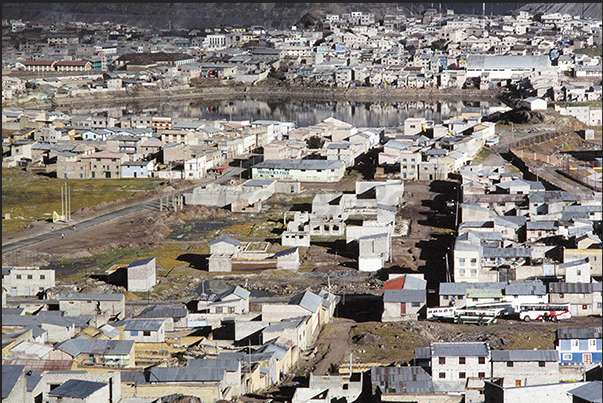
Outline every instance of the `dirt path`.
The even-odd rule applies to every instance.
[[[308,365],[312,365],[312,373],[316,375],[325,375],[330,369],[331,364],[339,365],[342,362],[346,361],[347,357],[352,349],[352,344],[350,340],[350,332],[352,327],[357,323],[350,319],[340,318],[336,318],[325,326],[321,332],[319,337],[315,344],[317,353],[316,360],[308,362]]]

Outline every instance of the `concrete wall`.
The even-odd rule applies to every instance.
[[[437,390],[442,391],[463,391],[468,377],[477,377],[480,372],[484,373],[486,377],[491,377],[490,357],[485,357],[485,364],[479,364],[478,357],[474,356],[469,356],[465,357],[465,364],[459,364],[459,356],[447,356],[445,364],[439,364],[439,357],[432,356],[431,364],[432,370],[432,378],[435,389],[437,384]],[[465,372],[465,378],[460,378],[460,372]],[[440,373],[445,373],[445,378],[440,378]]]
[[[213,255],[208,258],[208,268],[209,272],[228,272],[232,271],[232,265],[231,256],[225,255],[227,256],[221,255],[215,256]]]
[[[157,331],[151,331],[149,336],[145,336],[143,331],[125,331],[125,340],[133,340],[137,342],[141,342],[152,343],[152,342],[159,343],[163,343],[165,340],[165,324],[163,324],[161,328]]]
[[[227,186],[217,185],[209,185],[204,188],[200,187],[194,188],[192,193],[184,193],[185,204],[190,205],[202,205],[224,207],[232,204],[240,200],[245,200],[247,204],[252,204],[257,202],[266,200],[274,194],[276,186],[262,187]]]
[[[383,268],[383,260],[379,257],[359,257],[358,260],[359,271],[372,272],[378,271]]]
[[[603,266],[602,264],[603,260],[600,249],[564,249],[563,254],[563,261],[567,262],[584,258],[588,257],[592,269],[591,276],[601,276],[603,273]]]
[[[390,242],[391,238],[392,227],[389,225],[384,225],[375,221],[374,224],[376,225],[365,225],[368,223],[365,221],[362,226],[346,226],[346,243],[350,243],[357,240],[363,236],[375,235],[384,233],[388,233],[388,243]]]
[[[262,320],[270,322],[280,322],[281,320],[309,315],[312,313],[298,305],[282,304],[263,304],[261,308],[262,308]]]
[[[11,296],[33,296],[42,291],[51,288],[55,286],[55,270],[48,270],[32,267],[30,268],[13,268],[8,276],[3,276],[3,287],[6,288]]]
[[[33,399],[27,399],[32,396],[28,396],[26,386],[26,381],[24,372],[22,372],[10,393],[7,397],[2,399],[2,403],[33,403]]]
[[[46,323],[41,324],[42,329],[47,331],[46,337],[48,343],[54,343],[61,342],[68,339],[72,338],[76,334],[76,330],[74,326],[67,327],[54,325]]]
[[[112,316],[117,315],[118,320],[125,318],[125,298],[120,301],[97,301],[75,300],[71,301],[65,300],[59,302],[59,309],[65,311],[65,316],[84,316],[88,315],[93,316],[92,324],[97,327],[108,322]]]
[[[268,341],[276,338],[281,336],[286,338],[292,340],[294,344],[301,350],[305,350],[308,346],[306,342],[306,334],[305,332],[306,326],[304,322],[302,322],[299,327],[294,327],[286,328],[280,331],[262,331],[262,340],[264,343]]]
[[[237,320],[234,327],[235,329],[235,341],[239,341],[263,329],[270,324],[266,321],[241,321]]]
[[[384,303],[384,311],[382,315],[382,321],[391,321],[414,320],[418,320],[419,312],[423,307],[426,303],[419,303],[419,306],[413,306],[413,303],[392,303]],[[405,305],[405,312],[403,315],[401,312],[401,305],[403,304]]]
[[[295,252],[285,255],[277,257],[277,269],[282,270],[286,270],[297,271],[300,265],[299,254],[299,250],[296,250]]]
[[[313,182],[337,182],[341,180],[345,173],[345,165],[340,168],[336,169],[332,172],[329,170],[293,170],[256,168],[252,168],[252,178],[257,179],[275,179],[279,181],[290,181]]]
[[[156,261],[154,259],[144,265],[135,266],[127,268],[127,290],[135,292],[143,292],[148,291],[156,285]]]
[[[281,236],[281,242],[282,246],[288,246],[292,247],[296,246],[303,247],[310,247],[310,240],[311,238],[309,232],[303,231],[304,232],[292,231],[284,231]]]
[[[278,182],[277,180],[275,187],[275,192],[278,193],[296,194],[301,192],[301,183],[299,182]]]
[[[230,294],[220,301],[214,302],[209,305],[210,313],[217,313],[244,314],[249,312],[249,300],[241,298],[238,295]],[[221,308],[222,312],[217,312],[221,309],[216,308]]]
[[[553,362],[545,362],[545,367],[539,367],[539,362],[522,362],[514,361],[512,367],[508,367],[506,362],[492,362],[492,376],[497,378],[500,377],[505,378],[504,385],[516,385],[517,381],[521,382],[520,386],[530,386],[535,385],[550,384],[559,382],[559,365],[557,361]]]

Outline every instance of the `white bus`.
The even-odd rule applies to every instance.
[[[467,306],[468,309],[502,309],[501,316],[506,316],[514,314],[516,312],[512,304],[507,302],[493,302],[491,303],[484,303]]]
[[[499,318],[504,310],[505,308],[489,309],[463,308],[456,310],[454,322],[460,324],[465,324],[472,323],[480,325],[480,326],[485,325],[493,324],[497,322],[497,318]]]
[[[532,320],[555,321],[571,318],[570,308],[569,304],[538,303],[522,303],[519,307],[519,316],[520,320],[528,321]]]
[[[426,320],[442,320],[446,321],[447,320],[452,321],[455,317],[456,308],[452,306],[446,306],[442,307],[437,307],[427,308],[426,313]]]

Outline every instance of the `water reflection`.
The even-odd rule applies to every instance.
[[[498,101],[440,101],[436,102],[426,101],[369,102],[347,101],[285,100],[273,100],[269,101],[249,99],[232,99],[228,100],[189,100],[167,101],[156,103],[147,103],[139,102],[101,108],[82,108],[69,111],[72,115],[97,113],[104,113],[117,118],[132,115],[147,115],[170,116],[177,120],[211,119],[252,120],[271,120],[296,122],[298,126],[312,125],[328,117],[334,117],[358,127],[399,126],[407,117],[423,117],[437,123],[461,113],[462,109],[468,107],[478,107],[486,114],[505,105]]]

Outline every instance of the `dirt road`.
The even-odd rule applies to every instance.
[[[351,343],[350,338],[351,327],[357,323],[353,320],[344,318],[335,318],[332,322],[328,324],[323,328],[315,345],[317,353],[316,361],[312,363],[312,373],[316,375],[323,375],[332,370],[331,365],[338,365],[345,360],[349,356]]]

